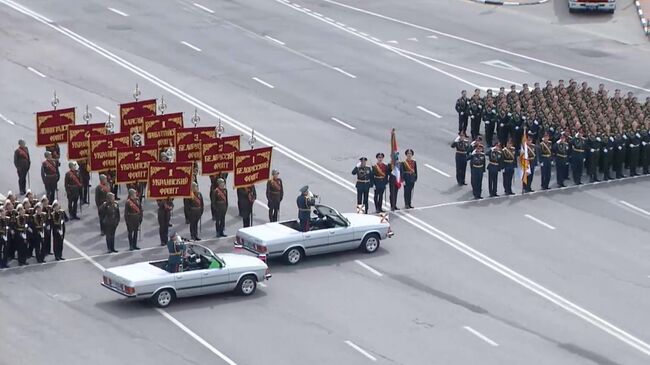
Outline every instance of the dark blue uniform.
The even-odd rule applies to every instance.
[[[355,167],[352,171],[352,175],[356,175],[357,177],[356,187],[357,191],[357,205],[364,205],[365,213],[368,214],[368,207],[369,191],[373,184],[372,179],[372,169],[366,165],[362,167]]]
[[[505,146],[508,140],[510,134],[511,128],[511,122],[510,117],[505,111],[501,111],[498,117],[497,132],[497,136],[500,143]]]
[[[629,172],[629,176],[637,176],[637,169],[639,161],[640,152],[641,146],[641,134],[637,131],[633,131],[628,136],[628,143],[629,149],[628,148]]]
[[[456,149],[455,159],[456,165],[456,179],[459,186],[466,185],[465,178],[466,174],[467,160],[467,156],[469,144],[468,140],[464,138],[457,137],[451,145],[451,147]]]
[[[470,160],[471,176],[471,183],[474,199],[482,199],[481,193],[482,191],[482,182],[483,176],[485,169],[485,155],[483,152],[479,152],[475,150],[467,159]]]
[[[182,256],[186,248],[185,244],[181,242],[177,242],[172,239],[167,242],[167,246],[169,255],[167,266],[167,271],[172,272],[170,273],[175,273],[180,271],[180,266],[182,262]]]
[[[489,153],[488,175],[488,185],[490,197],[498,196],[497,192],[498,178],[498,172],[500,171],[502,164],[502,152],[496,148],[492,148]]]
[[[467,97],[462,97],[456,100],[455,110],[457,111],[459,120],[458,121],[458,131],[466,132],[468,122],[469,112],[469,101]]]
[[[403,169],[404,191],[404,199],[406,208],[413,208],[412,203],[412,197],[414,186],[418,176],[417,165],[416,161],[407,159],[403,163]]]
[[[515,150],[513,146],[507,147],[502,150],[503,166],[504,171],[503,174],[503,182],[504,190],[506,195],[513,195],[512,188],[512,182],[516,165],[515,154]]]
[[[299,222],[301,230],[305,232],[309,231],[310,227],[310,223],[311,209],[310,207],[314,205],[313,199],[307,196],[301,195],[297,197],[298,217]]]
[[[386,187],[389,181],[389,174],[388,167],[385,163],[381,162],[382,163],[375,164],[372,169],[372,185],[375,187],[374,192],[374,200],[375,208],[377,212],[383,212],[383,199]]]
[[[573,180],[576,185],[580,185],[585,157],[584,151],[586,143],[584,138],[575,136],[571,142],[571,168],[572,172]]]
[[[552,151],[552,147],[551,143],[543,140],[540,144],[540,154],[541,176],[541,186],[543,190],[549,189],[549,185],[551,177],[551,169]]]
[[[495,131],[496,124],[498,123],[498,116],[495,106],[484,111],[483,118],[485,132],[486,144],[491,147]]]

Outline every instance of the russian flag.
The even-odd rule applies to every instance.
[[[399,168],[399,153],[396,138],[396,132],[394,127],[391,132],[391,154],[392,162],[394,162],[393,169],[391,173],[396,179],[396,185],[398,189],[401,187],[401,172]]]

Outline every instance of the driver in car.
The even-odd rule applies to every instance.
[[[181,267],[183,253],[185,252],[186,247],[181,237],[175,232],[171,237],[167,244],[167,247],[169,252],[168,267],[168,271],[171,273],[175,273],[180,271],[180,265]]]

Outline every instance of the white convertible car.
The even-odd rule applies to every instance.
[[[346,213],[342,214],[330,207],[323,205],[315,205],[314,210],[316,217],[311,219],[309,232],[301,232],[298,220],[270,223],[239,229],[236,236],[235,247],[243,248],[263,259],[277,257],[282,257],[287,264],[294,265],[298,263],[307,255],[314,255],[359,248],[366,253],[375,253],[379,247],[380,241],[393,235],[387,217],[373,215]]]
[[[180,272],[172,273],[167,270],[167,260],[138,263],[110,268],[104,271],[101,285],[110,290],[130,298],[138,298],[151,299],[154,304],[159,307],[167,307],[177,298],[231,291],[233,290],[242,295],[246,296],[251,295],[256,291],[257,283],[269,279],[271,275],[266,264],[258,258],[245,255],[224,253],[216,254],[209,249],[199,244],[186,244],[186,248],[182,263]]]

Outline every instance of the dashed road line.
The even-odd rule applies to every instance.
[[[359,260],[355,260],[356,263],[362,267],[366,269],[377,276],[382,277],[383,275],[383,274],[370,266]]]
[[[398,44],[400,43],[396,40],[388,40],[387,43],[394,44]]]
[[[346,28],[353,32],[357,32],[357,29],[353,27],[349,27],[349,26]]]
[[[437,118],[442,118],[442,116],[426,108],[421,106],[417,106],[417,110],[418,109]]]
[[[345,122],[335,117],[331,117],[332,120],[352,130],[355,130],[356,128]]]
[[[433,39],[437,39],[439,38],[435,35],[429,35],[427,36],[426,37],[426,38]]]
[[[337,22],[334,23],[342,27],[345,27],[345,24],[337,21]],[[329,18],[325,17],[324,19],[329,21],[332,22],[333,20]]]
[[[463,328],[474,335],[492,346],[496,347],[500,345],[497,343],[481,333],[472,328],[468,326],[464,326]]]
[[[369,37],[376,42],[381,42],[381,39],[371,36]]]
[[[112,12],[122,16],[124,17],[128,17],[129,15],[126,13],[117,9],[110,7],[107,8],[107,9]]]
[[[333,67],[333,69],[351,78],[357,79],[356,78],[358,77],[350,73],[345,71],[338,67]]]
[[[275,87],[269,83],[266,82],[256,77],[252,77],[252,79],[261,84],[269,88],[273,89]]]
[[[285,43],[275,38],[268,35],[265,35],[264,37],[271,41],[281,45],[285,45]]]
[[[0,119],[1,119],[7,123],[11,125],[15,125],[15,123],[6,117],[4,115],[0,114]]]
[[[425,163],[424,165],[430,169],[448,178],[452,176],[443,171],[438,169],[433,166],[429,164]]]
[[[27,69],[32,72],[41,77],[44,78],[46,77],[46,75],[40,72],[34,68],[30,66],[28,66]]]
[[[110,118],[115,118],[115,116],[110,113],[106,110],[99,106],[96,106],[95,108],[102,113],[106,115],[112,117]]]
[[[369,353],[360,347],[349,340],[346,340],[345,343],[349,346],[356,350],[358,352],[365,356],[367,358],[373,361],[377,361],[377,359]]]
[[[416,37],[412,37],[407,39],[407,40],[411,41],[418,42],[418,39]]]
[[[185,41],[181,41],[181,45],[182,44],[198,52],[199,52],[203,51],[198,47],[195,46],[190,43]]]
[[[650,218],[650,212],[647,211],[632,204],[622,200],[620,200],[619,203],[626,207],[627,207],[646,216],[649,216]]]
[[[525,214],[524,216],[529,219],[549,229],[553,230],[557,229],[555,227],[543,221],[528,214]]]
[[[193,3],[194,6],[211,14],[212,14],[216,13],[211,9],[204,6],[198,3]]]

